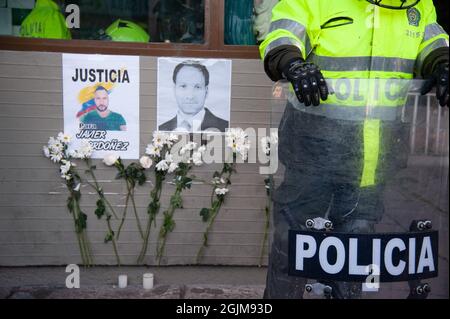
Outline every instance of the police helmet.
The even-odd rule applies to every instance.
[[[105,37],[102,39],[120,42],[149,42],[150,37],[146,31],[140,26],[133,22],[125,20],[118,19],[106,29],[105,33]]]

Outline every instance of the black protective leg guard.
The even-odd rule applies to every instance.
[[[286,216],[292,216],[287,207],[274,204],[274,238],[269,259],[266,287],[264,294],[264,299],[302,299],[306,282],[306,278],[288,276],[288,232],[290,228],[298,229],[298,224],[291,227]],[[292,219],[290,222],[294,222]]]

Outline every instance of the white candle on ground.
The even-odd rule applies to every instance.
[[[126,288],[127,286],[127,275],[119,275],[118,280],[119,281],[118,284],[119,288]]]
[[[143,288],[147,290],[152,289],[153,287],[154,281],[154,277],[152,273],[147,273],[143,275]]]

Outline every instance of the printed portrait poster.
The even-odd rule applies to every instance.
[[[63,54],[64,133],[70,134],[73,138],[72,146],[77,147],[83,139],[89,141],[94,150],[93,158],[102,158],[109,153],[115,153],[123,159],[139,159],[139,86],[140,82],[139,67],[139,57],[133,56],[90,55],[78,54]]]
[[[159,131],[171,132],[194,133],[212,132],[221,133],[225,132],[230,126],[231,82],[231,72],[232,64],[231,60],[221,59],[170,58],[158,58],[157,108],[157,126]]]

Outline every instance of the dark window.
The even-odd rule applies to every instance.
[[[29,7],[14,19],[15,27],[2,30],[2,24],[12,25],[12,21],[0,21],[0,50],[48,51],[82,53],[123,54],[158,56],[182,56],[248,58],[258,59],[259,56],[253,29],[253,0],[38,0],[42,3],[52,2],[58,5],[53,15],[54,23],[48,24],[38,21],[23,29],[20,35],[20,26],[34,4],[34,0],[0,0],[0,14],[4,14],[1,10],[8,11],[9,4],[15,2],[26,3]],[[80,28],[65,28],[65,20],[72,15],[66,9],[71,5],[76,5],[80,10]],[[50,19],[40,19],[48,23]]]

